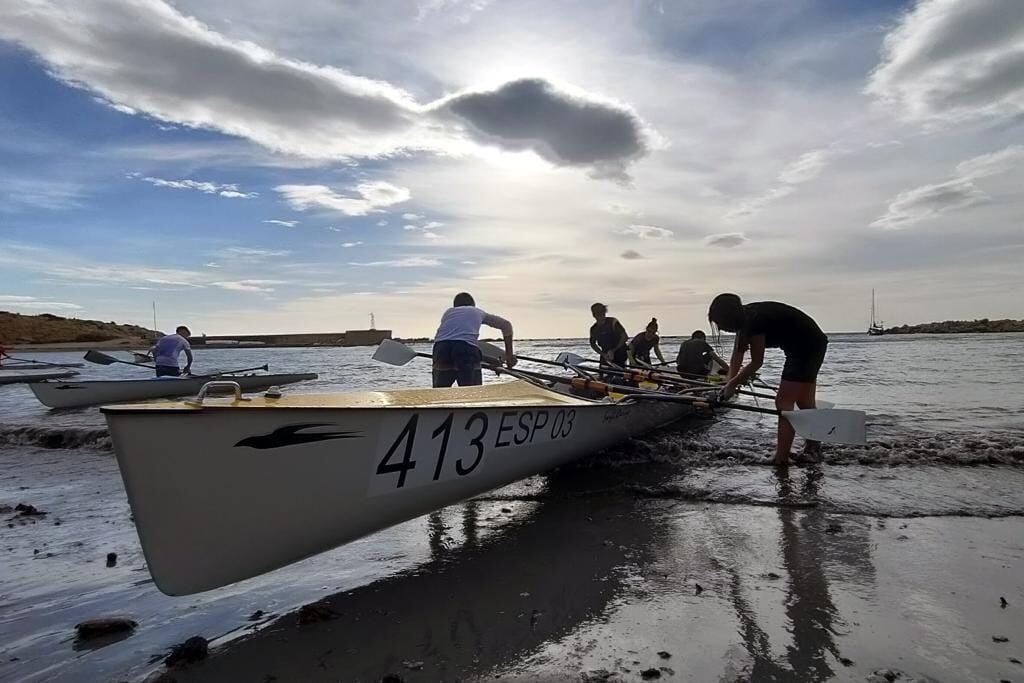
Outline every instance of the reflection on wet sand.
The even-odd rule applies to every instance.
[[[484,672],[521,659],[542,644],[561,638],[586,622],[599,617],[625,588],[626,567],[646,564],[659,553],[659,521],[641,517],[638,500],[615,497],[571,497],[556,481],[532,508],[497,533],[479,541],[480,516],[498,511],[503,504],[477,500],[430,516],[428,523],[432,559],[412,570],[351,591],[330,596],[319,603],[337,615],[332,621],[301,625],[296,615],[287,615],[257,633],[230,644],[201,666],[175,674],[182,681],[245,679],[258,680],[277,675],[278,680],[378,680],[387,673],[398,673],[406,680],[450,680]],[[456,510],[461,516],[463,542],[456,544],[446,533],[445,520]]]

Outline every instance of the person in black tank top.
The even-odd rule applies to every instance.
[[[636,335],[628,344],[628,359],[631,366],[638,367],[651,367],[651,351],[653,350],[659,361],[664,365],[665,361],[660,348],[660,338],[658,334],[658,323],[656,318],[652,318],[643,332]]]
[[[708,316],[710,321],[721,329],[736,334],[729,372],[729,379],[722,391],[723,398],[728,398],[762,367],[765,348],[780,348],[785,354],[786,359],[779,388],[776,395],[776,406],[778,410],[815,409],[816,379],[827,351],[828,339],[814,320],[797,308],[778,302],[756,302],[744,305],[736,294],[719,294],[711,303]],[[778,465],[787,465],[795,435],[793,428],[788,421],[780,417],[774,463]],[[820,446],[819,442],[807,441],[804,453],[814,456]],[[750,363],[742,365],[748,349],[750,353]]]
[[[615,366],[620,369],[625,368],[627,360],[627,348],[628,336],[625,329],[617,319],[607,315],[607,307],[601,303],[596,303],[591,306],[592,314],[596,322],[590,327],[590,344],[592,349],[599,354],[601,366]]]

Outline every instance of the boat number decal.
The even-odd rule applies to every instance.
[[[384,428],[378,451],[378,459],[370,487],[370,494],[382,493],[467,476],[478,469],[489,452],[567,438],[574,432],[576,409],[560,409],[556,411],[544,410],[503,411],[499,414],[479,411],[457,419],[455,412],[413,413],[396,432]],[[445,415],[438,423],[434,415]]]

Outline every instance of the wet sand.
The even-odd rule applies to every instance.
[[[643,676],[674,680],[869,680],[878,672],[894,672],[909,680],[1018,680],[1024,677],[1024,632],[1024,518],[882,517],[836,512],[818,504],[830,470],[801,467],[780,478],[768,467],[748,470],[776,485],[782,505],[710,504],[663,493],[672,471],[656,463],[572,468],[460,504],[264,577],[199,596],[172,598],[157,593],[146,572],[110,453],[78,453],[70,464],[62,450],[36,449],[32,461],[0,462],[2,499],[23,498],[49,514],[26,518],[7,511],[0,629],[12,635],[0,649],[0,679],[15,681],[140,680],[152,672],[169,671],[177,681],[377,681],[391,673],[406,681],[501,680],[643,680]],[[139,621],[135,633],[92,644],[75,641],[73,625],[83,619],[122,614]],[[211,639],[210,656],[203,662],[167,669],[160,660],[173,645],[197,634]],[[117,566],[106,567],[106,552],[118,552]],[[316,601],[316,610],[297,610],[301,603]],[[624,490],[622,479],[640,481]]]

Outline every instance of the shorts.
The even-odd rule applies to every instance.
[[[155,367],[156,377],[179,377],[181,373],[180,369],[176,366],[158,366]]]
[[[453,340],[436,342],[433,347],[433,388],[447,388],[456,383],[460,386],[477,386],[482,384],[482,353],[478,346],[464,341]]]
[[[786,351],[786,358],[782,374],[782,380],[787,381],[805,383],[816,383],[817,377],[824,360],[827,350],[827,338],[817,346],[797,351]]]

